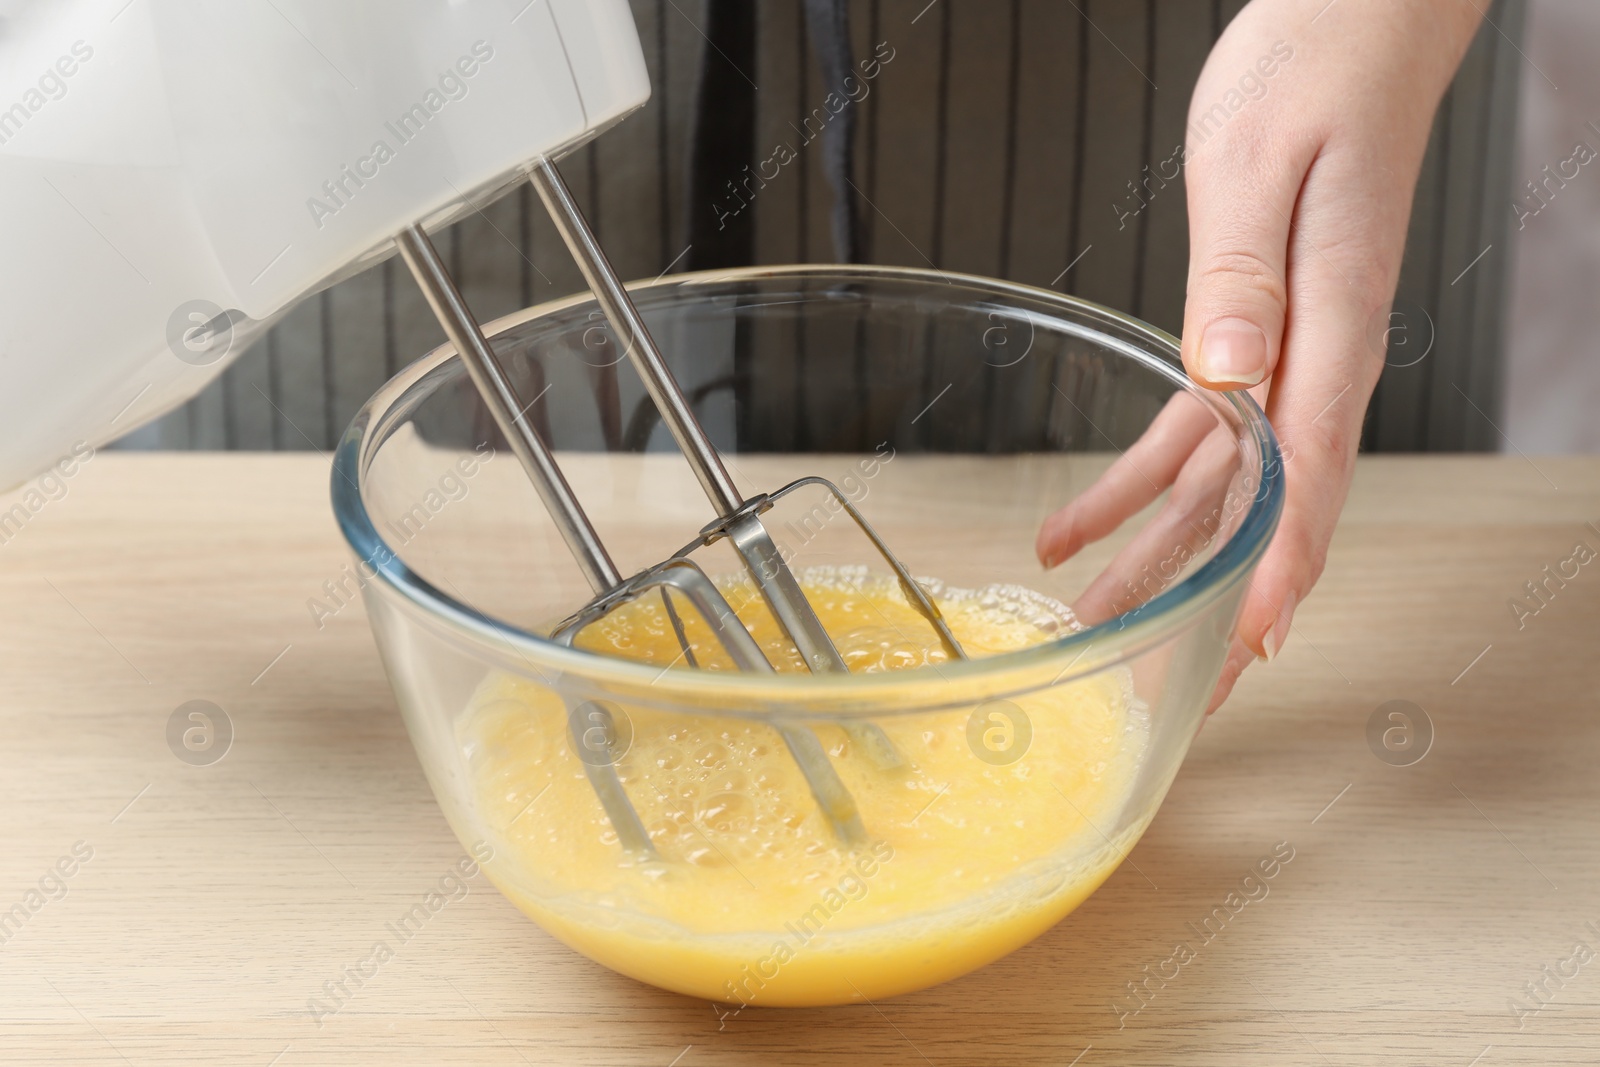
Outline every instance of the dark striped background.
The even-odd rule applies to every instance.
[[[1176,330],[1181,325],[1187,249],[1182,185],[1172,183],[1121,231],[1113,203],[1126,203],[1127,184],[1181,143],[1190,90],[1213,40],[1242,0],[850,0],[853,49],[859,61],[880,41],[895,49],[860,106],[854,179],[860,191],[864,260],[989,274],[1074,293]],[[1415,340],[1433,321],[1435,347],[1420,363],[1386,372],[1370,414],[1364,445],[1382,451],[1493,449],[1499,440],[1487,417],[1498,409],[1500,333],[1518,52],[1523,0],[1497,0],[1440,113],[1417,195],[1399,301]],[[125,441],[129,447],[329,450],[357,408],[389,375],[444,340],[402,266],[392,259],[303,303],[196,399]],[[632,0],[655,88],[649,106],[561,164],[563,171],[623,277],[649,278],[692,261],[689,176],[697,87],[707,46],[708,0]],[[484,320],[580,289],[581,281],[532,192],[524,187],[437,238],[472,305]],[[747,81],[754,104],[753,164],[781,141],[800,147],[796,127],[827,96],[810,50],[801,0],[759,0],[750,56],[710,54],[722,79]],[[833,260],[821,143],[807,147],[750,201],[751,247],[755,263]],[[1457,274],[1491,243],[1496,249],[1458,282]]]

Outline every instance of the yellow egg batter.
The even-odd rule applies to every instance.
[[[609,968],[667,989],[718,1001],[766,1006],[831,1004],[907,993],[965,973],[1018,948],[1060,920],[1105,880],[1144,828],[1145,812],[1116,834],[1143,747],[1146,720],[1131,703],[1126,672],[1112,669],[1085,680],[974,709],[876,719],[909,766],[886,771],[838,724],[813,726],[859,808],[870,842],[852,850],[841,848],[778,734],[759,720],[625,710],[633,737],[616,770],[661,857],[653,861],[625,855],[573,749],[565,705],[549,688],[499,674],[481,685],[460,727],[483,817],[495,835],[495,860],[484,868],[508,897],[554,936]],[[859,571],[809,571],[801,576],[806,593],[854,671],[884,671],[945,662],[933,631],[891,582]],[[1004,588],[965,592],[931,587],[954,633],[973,657],[1026,647],[1073,625],[1065,608],[1027,590]],[[584,634],[581,646],[667,666],[684,658],[660,601],[638,600]],[[803,669],[748,586],[730,585],[728,597],[780,670]],[[705,627],[681,610],[697,661],[708,670],[727,666]]]

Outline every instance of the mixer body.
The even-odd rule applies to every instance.
[[[277,316],[301,299],[393,252],[393,235],[410,223],[436,227],[475,211],[524,179],[525,164],[569,150],[644,103],[650,95],[645,63],[626,0],[341,0],[336,5],[313,0],[12,0],[0,3],[0,242],[0,492],[83,445],[98,446],[192,397]]]

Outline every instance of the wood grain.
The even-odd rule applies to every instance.
[[[1600,790],[1597,709],[1600,573],[1587,566],[1519,630],[1507,601],[1580,540],[1600,549],[1600,462],[1578,459],[1364,460],[1324,577],[1277,662],[1254,668],[1200,736],[1148,836],[1098,894],[1040,941],[964,980],[876,1006],[807,1011],[749,1010],[736,1016],[614,976],[557,945],[478,879],[319,1027],[305,1012],[308,999],[367,954],[386,923],[435,885],[462,853],[435,806],[404,732],[358,604],[315,628],[304,602],[347,561],[327,505],[327,463],[312,456],[101,454],[0,548],[1,752],[0,910],[17,903],[80,841],[94,853],[0,948],[0,1060],[7,1062],[273,1064],[788,1064],[875,1063],[1308,1065],[1593,1063],[1600,1044],[1600,966],[1590,962],[1519,1025],[1508,1003],[1582,942],[1600,943]],[[169,752],[163,732],[173,708],[197,697],[222,706],[237,732],[230,752],[212,767],[185,766]],[[1430,714],[1437,737],[1422,762],[1399,769],[1375,759],[1364,737],[1373,709],[1389,699],[1413,700]],[[1191,932],[1279,841],[1296,857],[1209,945]],[[1183,938],[1199,951],[1121,1027],[1112,1006]]]

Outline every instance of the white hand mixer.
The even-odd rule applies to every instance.
[[[783,632],[813,673],[848,669],[760,518],[778,499],[805,485],[829,491],[889,564],[908,603],[927,619],[949,657],[965,656],[934,603],[840,490],[823,478],[807,478],[747,499],[740,493],[551,161],[645,103],[650,91],[637,35],[625,0],[342,0],[337,5],[308,0],[0,0],[0,196],[6,204],[0,272],[0,486],[9,486],[82,443],[100,444],[192,397],[239,350],[293,303],[399,249],[485,402],[597,595],[551,635],[565,643],[631,599],[659,594],[689,666],[698,665],[673,598],[697,612],[738,670],[774,671],[718,587],[689,556],[693,550],[726,538]],[[619,572],[426,234],[530,179],[718,516],[693,543],[629,579]],[[775,724],[840,841],[856,844],[865,834],[856,805],[811,729]],[[586,770],[624,849],[652,854],[649,838],[621,785],[604,728],[599,758],[584,758]],[[857,723],[849,731],[868,760],[890,771],[903,761],[879,728]],[[594,748],[574,719],[574,744]]]

